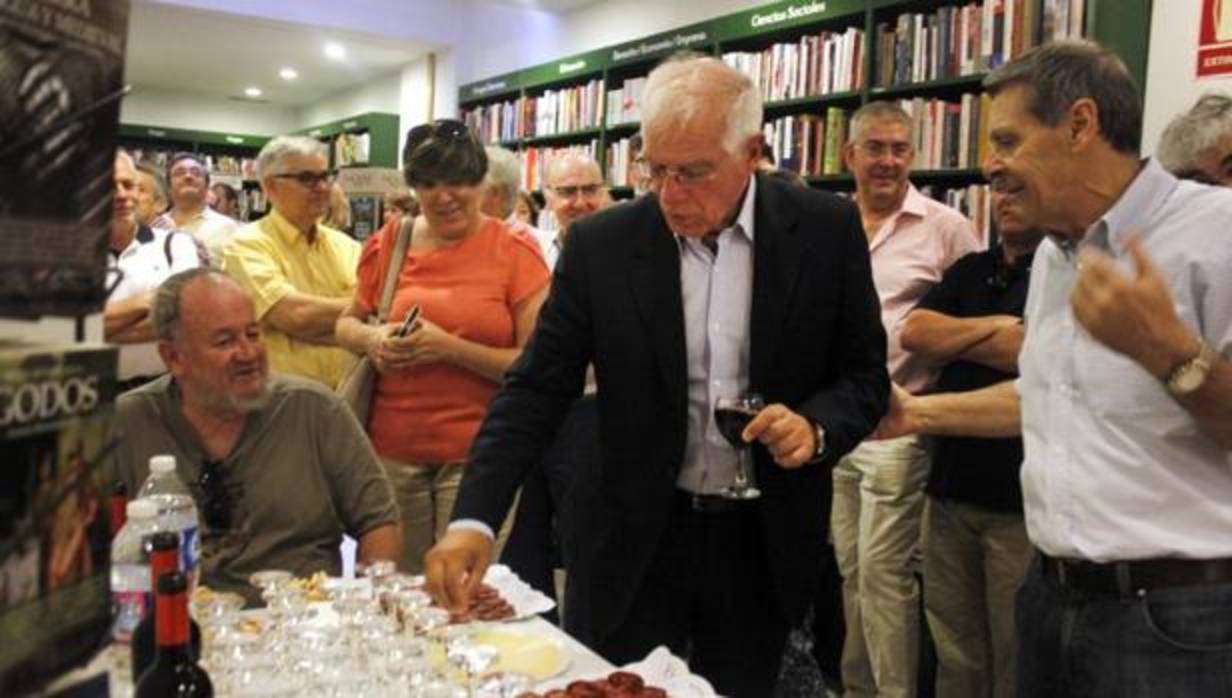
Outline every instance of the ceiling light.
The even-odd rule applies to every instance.
[[[283,79],[288,81],[297,79],[299,75],[295,68],[288,67],[284,67],[279,72],[279,76]]]
[[[334,42],[330,42],[325,45],[324,50],[326,56],[331,59],[336,60],[343,60],[346,56],[346,49],[341,44]]]
[[[249,87],[244,90],[244,94],[248,97],[253,98],[259,98],[262,94],[262,90],[257,87]]]

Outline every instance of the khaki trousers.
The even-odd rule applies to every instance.
[[[454,507],[463,473],[464,463],[418,464],[381,457],[382,462],[391,481],[401,514],[404,543],[404,554],[398,568],[412,574],[421,574],[423,570],[423,558],[428,549],[445,534]],[[510,531],[517,500],[498,534],[492,561],[497,561]]]
[[[842,671],[846,698],[882,697],[887,698],[913,698],[916,694],[919,647],[919,588],[911,569],[911,559],[919,544],[923,491],[929,468],[929,453],[923,438],[912,436],[882,441],[866,441],[838,463],[834,470],[834,495],[831,524],[842,585],[846,633],[842,656]]]
[[[935,695],[947,698],[1012,698],[1015,694],[1015,594],[1025,578],[1032,554],[1022,514],[995,512],[965,503],[928,497],[925,507],[923,530],[924,577],[924,598],[927,620],[935,643],[939,662]]]

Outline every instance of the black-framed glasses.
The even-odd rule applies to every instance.
[[[205,460],[202,464],[198,478],[197,483],[205,495],[202,510],[203,518],[210,529],[222,531],[230,530],[232,526],[233,503],[231,495],[224,482],[224,474],[222,470],[223,461],[215,460]]]
[[[303,171],[292,173],[285,173],[270,175],[278,179],[286,179],[295,181],[304,187],[310,189],[322,184],[328,185],[332,184],[336,176],[335,172],[326,170],[327,171]]]
[[[409,159],[409,155],[413,153],[418,147],[428,140],[433,138],[438,139],[465,140],[470,138],[470,133],[465,123],[455,119],[440,119],[413,127],[407,133],[406,144],[404,148],[404,159]]]

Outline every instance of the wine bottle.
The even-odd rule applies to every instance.
[[[156,634],[156,624],[157,604],[148,604],[147,608],[151,609],[134,630],[130,643],[132,680],[135,684],[143,673],[154,661],[157,649]],[[151,589],[156,589],[159,580],[164,573],[179,570],[179,534],[171,531],[164,531],[153,534],[149,539],[150,551]],[[201,631],[196,621],[190,618],[190,649],[194,658],[200,658],[201,638]]]
[[[198,666],[189,642],[189,620],[187,604],[187,578],[182,572],[175,570],[162,575],[157,581],[156,630],[158,646],[154,661],[136,683],[134,698],[212,698],[214,694],[212,684],[206,672]]]

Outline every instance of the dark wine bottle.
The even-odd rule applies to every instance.
[[[136,627],[130,640],[132,680],[135,684],[143,673],[154,661],[157,649],[156,634],[156,624],[157,604],[151,603],[146,606],[151,609]],[[164,530],[149,537],[151,577],[152,577],[151,589],[156,589],[159,579],[166,573],[178,570],[179,560],[179,533]],[[201,632],[197,623],[190,618],[190,649],[194,658],[200,658],[201,640]]]
[[[206,672],[197,665],[195,655],[190,646],[189,620],[187,601],[187,578],[182,572],[175,570],[162,575],[157,582],[156,625],[158,647],[154,662],[144,672],[137,683],[134,694],[135,698],[212,698],[214,694],[212,684]]]
[[[126,522],[126,510],[128,499],[128,492],[127,487],[123,481],[116,481],[113,485],[111,490],[109,503],[110,507],[110,537],[113,539]]]

